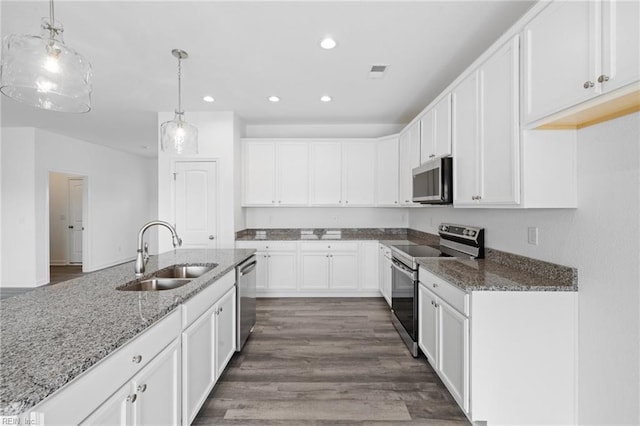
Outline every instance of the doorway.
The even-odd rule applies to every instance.
[[[83,234],[85,226],[83,219],[86,215],[83,208],[85,189],[85,180],[83,176],[54,172],[49,172],[49,261],[51,277],[68,274],[76,274],[82,271],[83,257]]]

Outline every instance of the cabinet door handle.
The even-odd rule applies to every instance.
[[[429,154],[429,158],[434,158],[435,156],[435,154],[431,154],[430,156]]]
[[[212,235],[209,235],[208,239],[210,240],[214,240],[216,238]]]
[[[146,391],[147,387],[147,385],[145,384],[141,384],[143,385],[138,385],[137,390],[138,391],[142,393]]]
[[[437,283],[432,283],[433,288],[437,288],[438,287]]]
[[[583,87],[584,89],[588,89],[594,86],[594,83],[591,81],[586,81],[585,83],[584,81]]]
[[[607,81],[609,81],[609,76],[602,74],[604,75],[600,75],[597,80],[599,84]]]
[[[142,360],[142,356],[140,355],[136,355],[132,358],[132,362],[136,364],[139,364]]]
[[[223,307],[220,307],[219,309],[219,313],[223,312]]]
[[[128,402],[134,403],[137,399],[137,394],[134,393],[133,395],[129,395],[126,400]]]

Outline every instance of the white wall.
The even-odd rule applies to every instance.
[[[409,227],[434,233],[436,224],[444,221],[482,226],[487,229],[486,246],[578,268],[579,282],[579,397],[578,424],[640,424],[640,185],[640,112],[578,131],[578,210],[485,210],[442,208],[410,209]],[[540,245],[527,245],[527,226],[538,226],[540,231]]]
[[[29,286],[35,286],[37,281],[35,264],[36,249],[35,202],[34,194],[35,190],[35,132],[33,128],[2,128],[2,170],[2,188],[1,192],[2,202],[2,275],[0,279],[0,286],[6,287]]]
[[[135,255],[136,235],[139,227],[149,219],[149,204],[153,202],[147,190],[152,160],[37,129],[2,128],[3,141],[2,145],[3,203],[2,227],[3,233],[2,244],[6,245],[2,251],[2,286],[31,287],[47,283],[49,279],[49,217],[48,210],[49,172],[58,172],[86,176],[85,198],[87,219],[85,223],[83,270],[92,271],[133,259]]]
[[[246,228],[404,228],[408,226],[408,216],[407,209],[401,208],[314,208],[295,208],[284,207],[266,208],[246,208]]]
[[[299,125],[291,124],[251,124],[246,126],[246,137],[255,138],[374,138],[386,136],[400,132],[405,125],[391,124],[369,124],[303,124]]]
[[[175,223],[173,203],[174,185],[172,177],[175,160],[217,160],[218,174],[218,203],[219,207],[218,228],[218,248],[233,248],[235,243],[235,206],[239,204],[236,197],[240,197],[240,193],[235,193],[234,157],[239,150],[236,146],[240,139],[235,136],[237,124],[234,113],[229,111],[220,112],[188,112],[184,119],[198,128],[198,154],[194,156],[174,156],[159,150],[158,163],[158,219]],[[158,230],[158,252],[165,252],[173,249],[169,232],[164,228]],[[159,124],[172,119],[175,114],[161,111],[158,115]]]

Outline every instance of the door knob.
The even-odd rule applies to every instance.
[[[214,240],[216,238],[212,235],[209,235],[208,239],[210,240]]]
[[[70,229],[74,229],[74,226],[73,225],[69,225],[68,228]]]

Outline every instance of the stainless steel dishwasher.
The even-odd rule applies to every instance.
[[[237,301],[237,334],[236,351],[241,351],[255,325],[256,319],[256,268],[257,264],[255,254],[236,267]]]

